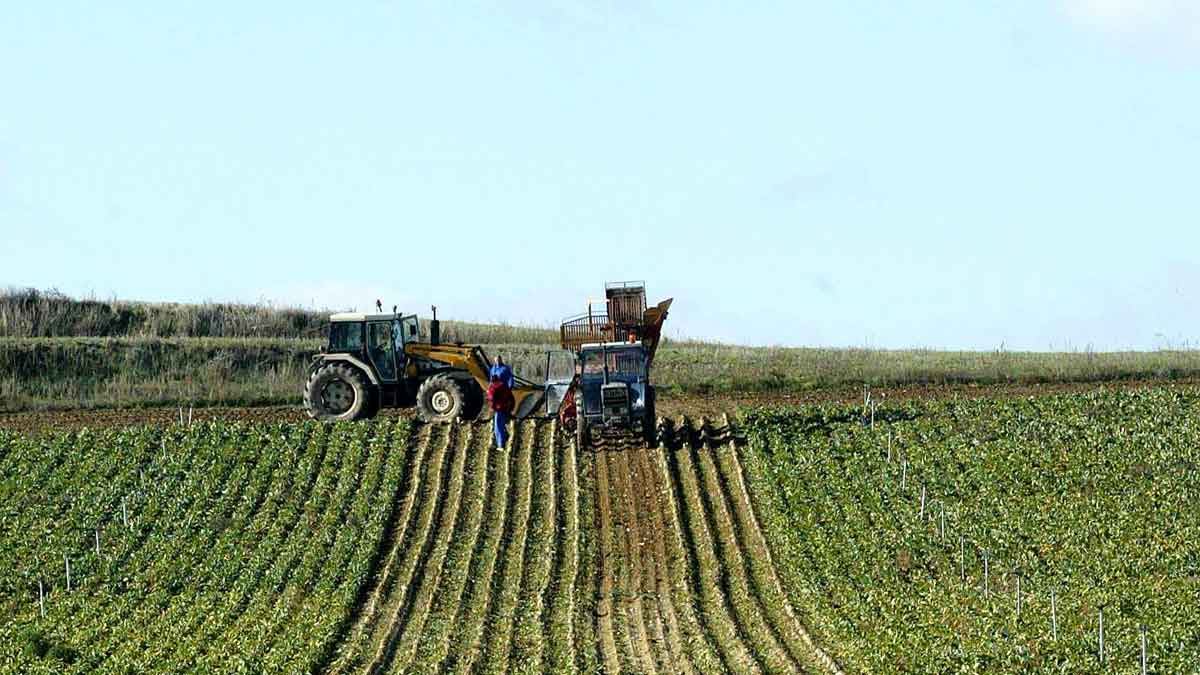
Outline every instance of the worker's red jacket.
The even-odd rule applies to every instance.
[[[511,414],[515,406],[515,399],[510,388],[503,382],[498,380],[492,382],[489,387],[487,393],[487,399],[492,410]]]

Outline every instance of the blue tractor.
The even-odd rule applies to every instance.
[[[576,353],[576,374],[559,407],[560,427],[575,431],[579,448],[586,447],[591,433],[624,434],[641,434],[650,446],[655,442],[656,420],[655,389],[650,380],[651,368],[672,298],[647,308],[644,281],[607,283],[604,311],[595,311],[589,303],[588,313],[564,320],[560,330],[561,346]]]

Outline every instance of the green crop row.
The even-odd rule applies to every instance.
[[[1200,661],[1200,510],[1200,390],[1184,387],[1001,400],[923,402],[879,408],[874,427],[864,421],[861,409],[833,405],[800,410],[758,409],[745,413],[747,473],[780,575],[800,616],[832,655],[850,671],[923,673],[1134,672],[1141,657],[1141,628],[1145,625],[1150,672],[1193,672]],[[1104,611],[1105,661],[1100,663],[1100,611]]]
[[[352,610],[366,583],[407,464],[408,421],[356,425],[207,423],[163,428],[143,427],[101,432],[86,431],[32,438],[0,433],[0,673],[180,672],[193,668],[231,672],[307,672],[327,663],[350,622]]]

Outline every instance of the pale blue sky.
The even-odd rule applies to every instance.
[[[403,3],[5,2],[0,26],[0,285],[55,287],[70,294],[155,300],[246,300],[366,308],[377,297],[422,312],[436,302],[442,317],[551,323],[580,309],[607,279],[645,278],[652,298],[675,295],[674,334],[759,344],[963,348],[1150,348],[1200,339],[1200,171],[1200,8],[1180,0],[1081,0],[937,2],[613,2]]]

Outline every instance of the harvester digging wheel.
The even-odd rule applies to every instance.
[[[575,427],[576,439],[576,451],[580,452],[586,447],[587,439],[587,424],[582,415],[576,417]]]
[[[652,448],[656,447],[657,441],[657,428],[656,397],[654,387],[648,387],[645,412],[642,424],[643,437],[647,448]]]
[[[305,388],[304,399],[306,409],[310,417],[320,420],[331,421],[354,420],[370,417],[375,414],[375,407],[372,403],[372,391],[366,379],[359,370],[351,366],[334,363],[325,365],[313,371]]]
[[[447,422],[464,418],[467,405],[466,396],[462,388],[454,378],[444,375],[440,375],[431,378],[422,383],[417,393],[417,408],[422,419],[428,422]]]

